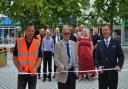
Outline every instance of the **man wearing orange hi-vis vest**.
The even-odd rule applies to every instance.
[[[26,89],[27,82],[28,84],[28,89],[36,89],[37,77],[37,70],[41,63],[41,56],[42,56],[40,44],[38,40],[34,38],[34,25],[32,23],[28,23],[25,27],[26,33],[25,37],[19,38],[16,40],[16,44],[14,48],[13,56],[13,60],[15,65],[18,70],[19,74],[18,75],[18,84],[17,89]]]

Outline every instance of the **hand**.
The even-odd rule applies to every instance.
[[[98,69],[99,74],[103,74],[104,73],[103,70],[104,66],[100,66]]]
[[[34,68],[32,74],[31,72],[31,76],[33,76],[37,75],[37,70],[38,69]]]
[[[23,72],[23,70],[20,66],[18,69],[18,72]]]
[[[115,69],[117,71],[121,71],[121,68],[118,66],[116,66]]]

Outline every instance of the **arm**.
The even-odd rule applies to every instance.
[[[55,50],[54,45],[54,41],[52,37],[52,53],[54,53],[54,48]]]
[[[60,61],[61,56],[60,52],[61,48],[60,49],[58,44],[55,44],[55,49],[54,56],[55,64],[57,67],[59,71],[64,71],[64,66]]]
[[[124,61],[124,54],[121,46],[120,43],[118,43],[117,48],[117,52],[118,60],[118,64],[117,65],[121,68],[122,68]]]
[[[41,67],[41,61],[42,61],[41,57],[42,57],[41,45],[40,45],[38,53],[38,56],[37,61],[34,67],[34,69],[32,73],[32,75],[36,73],[37,73],[37,69],[38,69],[40,65]]]
[[[16,56],[13,56],[13,62],[19,72],[22,72],[22,68],[21,70],[19,62]]]
[[[100,60],[100,56],[98,44],[97,45],[95,53],[95,64],[98,69],[100,66],[101,66],[99,60]]]
[[[76,47],[76,66],[78,69],[78,46],[76,45],[75,49]]]
[[[37,60],[37,61],[34,67],[34,70],[37,74],[37,70],[41,64],[41,58],[40,56]]]
[[[92,41],[90,42],[91,48],[91,53],[93,57],[93,45]]]

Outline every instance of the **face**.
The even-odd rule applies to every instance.
[[[69,30],[65,30],[63,33],[63,39],[65,40],[69,40],[70,38],[71,32]]]
[[[110,35],[110,28],[108,26],[104,26],[102,29],[102,33],[104,38],[108,38]]]
[[[50,36],[50,32],[48,32],[50,31],[46,32],[46,37],[49,37]]]
[[[45,33],[45,30],[42,28],[40,31],[40,35],[42,35],[42,37]]]
[[[84,37],[87,37],[87,32],[85,31],[83,31],[82,34]]]
[[[76,28],[75,29],[75,33],[78,33],[79,29],[78,27]]]
[[[82,23],[80,26],[80,31],[83,31],[84,27],[84,25]]]
[[[35,26],[29,26],[27,27],[26,28],[26,37],[31,40],[32,38],[33,40],[34,34],[34,30],[35,32],[34,27]]]
[[[56,33],[60,33],[59,28],[56,28],[56,32],[55,30]]]
[[[98,29],[93,29],[93,35],[99,34],[98,33]]]

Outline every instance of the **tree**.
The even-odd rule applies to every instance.
[[[128,11],[128,4],[127,6],[128,0],[95,0],[94,3],[93,8],[94,10],[89,13],[91,14],[89,14],[87,19],[94,25],[98,23],[98,25],[100,24],[104,24],[102,23],[106,22],[110,23],[111,30],[113,28],[113,24],[118,24],[120,23],[120,19],[123,18],[128,18],[128,14],[127,9]]]
[[[12,19],[15,19],[16,21],[20,21],[22,27],[25,23],[32,22],[36,24],[37,25],[46,24],[48,25],[53,24],[55,24],[53,25],[58,24],[58,19],[59,17],[63,19],[64,23],[64,24],[68,24],[69,22],[69,17],[71,16],[76,17],[80,17],[82,14],[81,9],[86,5],[86,1],[88,0],[1,0],[0,5],[0,13],[6,15]]]

